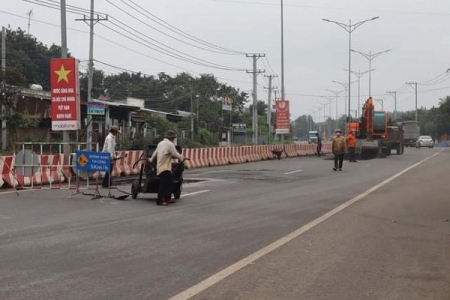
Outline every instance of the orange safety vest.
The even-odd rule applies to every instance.
[[[354,135],[353,134],[349,134],[347,137],[347,145],[349,148],[353,148],[356,147],[356,139]]]

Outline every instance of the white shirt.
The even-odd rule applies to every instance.
[[[112,160],[114,157],[115,149],[116,145],[115,136],[111,133],[109,133],[105,139],[103,148],[103,152],[107,152],[110,153]]]
[[[171,162],[172,156],[178,158],[181,162],[185,158],[176,150],[175,145],[168,139],[166,138],[158,144],[156,149],[149,160],[151,162],[155,161],[154,160],[157,156],[157,176],[164,171],[172,171],[172,166]]]

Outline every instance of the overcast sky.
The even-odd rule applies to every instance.
[[[394,99],[386,91],[397,91],[397,111],[415,110],[415,90],[405,82],[418,82],[418,106],[430,108],[450,93],[450,80],[446,73],[450,66],[450,2],[442,0],[379,0],[375,1],[359,0],[284,0],[285,54],[285,84],[286,98],[291,101],[292,120],[303,114],[312,114],[320,109],[320,118],[323,118],[324,110],[321,104],[331,101],[331,105],[325,107],[325,116],[336,117],[336,101],[324,98],[333,95],[326,89],[340,91],[343,87],[331,81],[348,82],[348,73],[342,69],[348,69],[349,33],[335,24],[324,22],[323,18],[347,24],[351,20],[353,24],[374,17],[379,19],[364,23],[352,33],[352,49],[366,53],[393,49],[372,59],[372,95],[374,99],[383,99],[384,110],[394,111]],[[251,60],[243,53],[264,53],[267,57],[258,59],[258,68],[266,71],[265,75],[279,75],[273,82],[281,90],[281,27],[280,0],[95,0],[95,11],[109,15],[110,21],[100,21],[95,27],[94,54],[95,68],[104,70],[108,74],[116,74],[122,71],[116,67],[151,75],[163,72],[172,75],[182,72],[188,72],[195,76],[206,73],[212,74],[223,82],[250,93],[252,88],[252,77],[245,71],[252,68]],[[61,44],[60,11],[34,3],[59,3],[59,0],[1,0],[0,17],[1,25],[28,31],[28,14],[32,10],[29,32],[46,45]],[[83,18],[82,14],[67,13],[68,47],[71,55],[81,60],[82,69],[86,70],[89,54],[89,27],[83,22],[74,20]],[[369,67],[369,62],[359,54],[353,52],[351,70],[365,72]],[[258,99],[267,101],[268,80],[262,73],[258,78]],[[361,104],[368,97],[369,77],[367,73],[361,79]],[[358,82],[351,84],[351,110],[356,110],[358,101]],[[66,0],[67,6],[90,9],[90,0]],[[344,114],[344,92],[338,99],[338,114]],[[381,101],[376,101],[376,108],[381,110]],[[315,119],[319,120],[319,114],[315,113]],[[165,55],[169,50],[172,56]],[[181,29],[184,35],[178,34]],[[352,75],[352,80],[358,79]]]

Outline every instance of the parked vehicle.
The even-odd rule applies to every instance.
[[[435,147],[434,146],[434,142],[433,139],[429,136],[421,136],[417,139],[416,144],[416,148],[426,147],[431,148]]]
[[[418,121],[403,121],[402,124],[403,129],[404,133],[404,145],[408,147],[408,146],[412,147],[416,146],[416,142],[420,135],[420,125]]]
[[[309,131],[308,136],[308,142],[309,144],[313,143],[317,143],[317,135],[318,131]]]

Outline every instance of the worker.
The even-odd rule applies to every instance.
[[[319,133],[318,132],[316,133],[317,139],[317,155],[320,157],[322,154],[321,150],[322,146],[322,138],[321,138]]]
[[[109,134],[106,136],[103,147],[103,152],[108,152],[110,155],[111,160],[110,163],[110,172],[106,172],[104,177],[103,179],[102,186],[107,188],[111,187],[112,182],[111,181],[111,175],[113,167],[113,163],[116,158],[115,159],[116,147],[116,137],[120,131],[119,130],[118,126],[114,126],[116,125],[110,127]]]
[[[172,181],[171,183],[172,167],[172,157],[178,158],[181,162],[185,162],[185,158],[176,150],[174,143],[176,136],[175,132],[171,130],[168,130],[165,135],[165,138],[160,142],[158,144],[156,149],[149,160],[150,163],[154,162],[155,158],[157,160],[156,171],[159,178],[159,183],[157,205],[163,206],[167,206],[171,203],[175,203],[175,201],[171,199],[172,192],[171,189]]]
[[[336,129],[335,131],[335,135],[332,142],[332,152],[334,155],[334,166],[333,171],[338,171],[336,170],[342,171],[343,163],[343,158],[346,151],[346,142],[345,138],[341,135],[342,131],[340,129]]]
[[[348,152],[349,158],[349,162],[356,162],[355,155],[356,143],[356,139],[355,132],[351,130],[346,139],[347,141]]]

